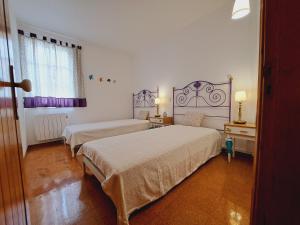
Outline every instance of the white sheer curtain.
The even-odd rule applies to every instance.
[[[22,77],[32,81],[32,92],[26,94],[27,97],[32,97],[39,96],[46,97],[69,98],[75,98],[84,97],[83,80],[81,70],[80,53],[80,49],[61,46],[34,38],[28,37],[24,35],[19,35],[21,61]]]

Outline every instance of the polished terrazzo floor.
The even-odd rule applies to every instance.
[[[226,155],[221,155],[209,161],[192,175],[162,198],[134,213],[130,219],[130,225],[230,225],[248,225],[249,221],[252,181],[252,160],[244,157],[237,157],[228,165]],[[70,153],[62,144],[55,143],[50,145],[35,147],[29,150],[24,162],[25,186],[28,206],[30,213],[30,220],[32,225],[116,225],[116,211],[110,199],[102,192],[100,183],[92,176],[84,176],[79,162],[71,158]]]

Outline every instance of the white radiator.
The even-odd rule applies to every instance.
[[[34,127],[36,138],[39,141],[46,141],[54,139],[58,139],[62,137],[62,134],[64,129],[67,124],[68,126],[68,115],[66,114],[45,114],[43,115],[39,115],[35,116],[34,121]]]

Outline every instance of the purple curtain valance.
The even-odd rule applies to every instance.
[[[66,107],[86,107],[87,105],[87,103],[86,98],[64,98],[48,97],[44,97],[36,96],[34,97],[24,97],[24,108],[28,108],[47,107],[61,107],[59,108]]]

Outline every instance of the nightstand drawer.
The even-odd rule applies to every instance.
[[[255,137],[256,133],[255,134],[256,130],[257,129],[252,128],[242,127],[238,127],[226,126],[225,129],[225,133],[232,134],[247,136],[251,136]]]
[[[150,122],[157,123],[163,123],[163,118],[159,118],[151,117],[150,120]]]

